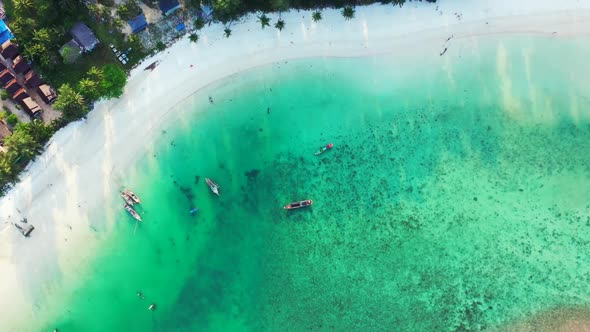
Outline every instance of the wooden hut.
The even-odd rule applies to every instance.
[[[43,84],[38,87],[37,88],[36,90],[40,97],[45,103],[50,104],[57,98],[57,95],[54,89],[50,86],[46,84]]]
[[[26,97],[20,101],[20,103],[23,107],[24,110],[32,117],[36,117],[40,115],[41,109],[39,105],[30,97]]]
[[[0,47],[0,53],[4,59],[14,59],[19,53],[17,45],[8,40],[3,43]]]
[[[17,82],[15,78],[12,79],[12,80],[7,83],[4,87],[7,92],[11,95],[12,95],[22,88],[22,86]]]
[[[17,74],[21,74],[31,69],[30,68],[30,67],[22,55],[19,55],[14,59],[12,67],[13,71]]]
[[[7,69],[5,69],[0,72],[0,82],[2,85],[3,86],[15,78],[15,76]]]
[[[20,88],[15,94],[14,93],[12,99],[15,101],[20,103],[22,100],[29,97],[28,93],[26,92],[24,88]]]
[[[24,83],[26,87],[30,89],[34,89],[38,87],[41,83],[41,79],[40,79],[39,75],[32,70],[30,70],[24,74]]]

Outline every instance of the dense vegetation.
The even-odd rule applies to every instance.
[[[3,193],[8,187],[10,183],[16,180],[18,175],[24,168],[32,158],[42,150],[44,145],[49,139],[54,131],[53,125],[48,125],[39,120],[34,120],[33,122],[27,123],[18,123],[14,129],[13,134],[6,139],[3,146],[8,149],[6,153],[0,153],[0,193]]]
[[[343,13],[346,18],[350,13],[350,9],[354,10],[354,6],[359,5],[366,5],[374,3],[391,4],[402,6],[407,0],[383,0],[379,1],[369,0],[211,0],[211,4],[214,9],[215,18],[223,22],[227,22],[235,19],[244,14],[251,12],[279,12],[288,10],[289,8],[302,9],[340,8],[347,9]],[[436,0],[424,0],[427,2],[436,2]]]

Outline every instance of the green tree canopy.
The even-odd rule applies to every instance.
[[[35,119],[28,123],[20,122],[16,127],[14,131],[23,132],[29,135],[41,146],[47,142],[50,138],[54,132],[54,128],[50,125],[45,124],[42,120]]]
[[[345,19],[348,20],[353,19],[355,14],[355,10],[353,7],[349,6],[345,6],[342,10],[341,12]]]
[[[271,0],[271,8],[275,11],[280,12],[288,10],[289,6],[289,2],[286,0]]]
[[[85,100],[89,102],[97,100],[101,97],[101,90],[100,81],[89,78],[83,78],[78,84],[78,90]]]
[[[322,15],[320,11],[314,11],[312,15],[312,19],[314,22],[318,22],[318,21],[322,20]]]
[[[37,152],[40,148],[41,144],[35,141],[31,135],[27,131],[15,130],[12,135],[6,138],[4,144],[7,150],[8,150],[7,155],[8,154],[13,163],[23,160],[30,160]]]
[[[212,0],[211,3],[213,9],[214,9],[214,16],[223,22],[227,22],[237,17],[239,11],[242,4],[240,0]]]
[[[270,26],[270,20],[264,13],[258,17],[258,21],[259,21],[263,30],[265,27],[266,26]]]
[[[103,92],[103,96],[110,98],[122,96],[124,87],[126,83],[127,77],[126,73],[120,66],[112,64],[108,64],[103,67],[103,79],[101,82],[101,87]]]
[[[14,127],[19,121],[18,117],[13,113],[10,113],[6,118],[6,123],[12,127]]]
[[[200,17],[198,17],[194,22],[194,27],[196,30],[200,30],[204,27],[206,23],[204,19]]]
[[[189,40],[194,43],[198,42],[199,38],[199,35],[196,33],[191,33],[189,36]]]
[[[69,121],[75,120],[85,116],[88,111],[88,107],[84,100],[83,96],[75,90],[68,84],[63,84],[58,90],[58,96],[54,104],[53,103],[54,108],[62,112],[64,120]]]
[[[275,23],[275,28],[279,30],[280,31],[282,31],[283,28],[284,30],[285,24],[284,20],[280,19]]]

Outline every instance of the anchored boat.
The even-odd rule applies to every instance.
[[[219,196],[219,185],[212,181],[211,179],[207,178],[206,177],[206,182],[210,189],[213,193]]]
[[[135,211],[131,205],[127,204],[125,204],[125,208],[128,212],[132,216],[138,221],[142,221],[142,219],[140,215]]]
[[[325,146],[319,148],[314,154],[316,156],[317,156],[333,148],[333,144],[331,143],[330,143]]]
[[[135,201],[127,194],[128,193],[124,191],[120,193],[122,197],[128,205],[133,206],[135,203]]]
[[[127,187],[122,193],[129,197],[134,203],[141,204],[141,201],[139,197],[129,189]]]
[[[284,205],[284,209],[289,210],[301,208],[310,206],[314,203],[313,202],[312,200],[302,200],[304,201],[294,202],[289,204],[285,206]]]

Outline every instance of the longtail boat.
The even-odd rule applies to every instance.
[[[302,201],[294,202],[284,206],[284,209],[289,210],[301,208],[310,206],[314,203],[313,202],[312,200],[304,200]]]
[[[206,177],[206,182],[210,189],[213,193],[219,196],[219,185],[212,181],[211,179],[207,178]]]
[[[139,197],[129,189],[127,188],[122,192],[125,194],[132,200],[136,203],[139,204],[141,204],[141,201]]]
[[[136,220],[141,221],[142,221],[142,219],[140,215],[135,211],[131,205],[127,204],[125,204],[125,208]]]
[[[128,205],[133,206],[135,203],[133,199],[126,193],[128,192],[123,191],[122,193],[121,191],[121,196],[125,201]]]
[[[316,156],[317,156],[333,148],[333,144],[331,143],[330,143],[325,146],[320,147],[314,154]]]

